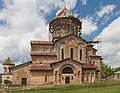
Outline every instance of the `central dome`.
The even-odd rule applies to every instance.
[[[56,16],[49,24],[49,30],[50,34],[49,35],[49,39],[53,41],[54,42],[56,40],[71,34],[73,34],[77,36],[80,36],[81,32],[82,23],[78,18],[74,17],[72,13],[65,7],[63,9],[58,12]]]

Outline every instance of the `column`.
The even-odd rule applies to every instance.
[[[59,77],[59,84],[61,84],[61,75],[62,74],[58,73]]]
[[[77,73],[74,73],[74,83],[75,85],[78,81],[78,80],[76,76]]]
[[[67,45],[66,47],[66,51],[65,49],[66,54],[65,52],[66,57],[64,58],[69,58],[69,49]]]
[[[78,83],[80,83],[80,71],[78,71]]]
[[[92,76],[92,83],[96,82],[95,81],[95,73],[93,73]]]
[[[55,77],[55,84],[57,84],[57,71],[56,70],[54,75]]]

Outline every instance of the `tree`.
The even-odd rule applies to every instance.
[[[115,72],[120,71],[120,67],[118,67],[113,69],[115,69]]]
[[[107,77],[111,76],[114,72],[114,70],[109,66],[105,64],[103,64],[102,67],[102,72],[104,73],[105,77]]]

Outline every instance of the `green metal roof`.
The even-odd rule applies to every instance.
[[[3,63],[3,65],[14,65],[14,64],[10,58],[8,57]]]

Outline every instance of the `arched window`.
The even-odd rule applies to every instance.
[[[82,60],[82,49],[80,49],[80,60]]]
[[[93,61],[93,65],[95,65],[95,61]]]
[[[68,35],[69,33],[69,21],[68,23]]]
[[[7,68],[5,66],[4,68],[4,72],[6,73],[7,72]]]
[[[61,58],[63,61],[64,57],[64,49],[61,49]]]
[[[12,68],[8,67],[9,73],[11,73],[11,69]]]
[[[74,59],[73,58],[73,48],[71,48],[70,51],[70,58]]]
[[[73,74],[74,73],[72,68],[70,67],[66,67],[62,70],[62,74]]]
[[[47,82],[47,76],[45,76],[45,82]]]

